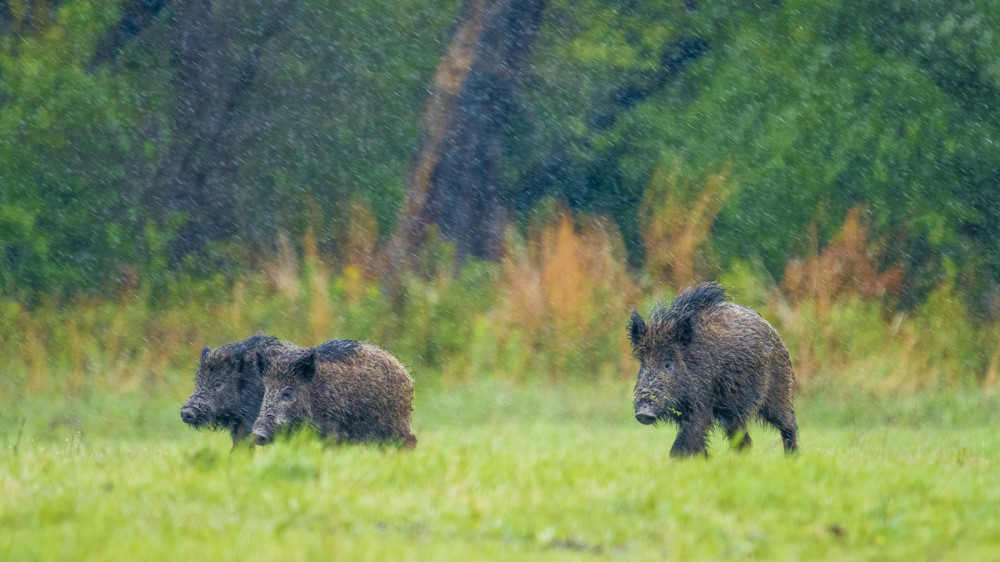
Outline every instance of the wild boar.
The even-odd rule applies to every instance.
[[[640,367],[634,392],[635,418],[644,425],[666,420],[679,424],[679,433],[671,449],[671,456],[707,454],[707,431],[718,421],[731,441],[741,450],[752,443],[746,426],[755,416],[779,430],[786,453],[797,451],[797,426],[793,407],[794,377],[788,352],[774,328],[753,310],[727,301],[725,291],[718,283],[709,282],[685,290],[674,299],[668,308],[661,304],[655,306],[647,322],[633,309],[628,327],[628,337]]]
[[[257,334],[243,341],[228,343],[212,351],[207,345],[203,348],[195,379],[196,387],[194,392],[180,411],[183,422],[198,428],[221,429],[229,430],[234,444],[248,436],[257,417],[264,394],[263,383],[255,361],[255,353],[270,348],[286,348],[292,346],[274,337]]]
[[[251,434],[258,445],[270,443],[281,428],[293,429],[305,425],[313,426],[321,436],[339,442],[371,442],[394,443],[410,448],[415,446],[416,438],[410,431],[413,396],[413,381],[403,365],[391,354],[373,344],[340,338],[306,349],[266,348],[258,352],[257,362],[264,385],[264,396],[261,408]]]

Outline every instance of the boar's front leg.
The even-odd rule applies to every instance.
[[[231,430],[231,435],[233,443],[233,448],[235,449],[239,442],[249,436],[252,428],[243,422],[238,422]]]
[[[679,422],[680,431],[670,451],[670,457],[681,457],[701,454],[707,457],[707,445],[706,440],[708,431],[713,423],[713,419],[710,410],[692,412],[691,416],[683,416]]]

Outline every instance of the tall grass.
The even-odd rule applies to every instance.
[[[450,248],[438,241],[414,261],[420,271],[406,272],[391,293],[383,291],[373,268],[376,234],[369,212],[356,208],[358,218],[334,261],[308,235],[297,245],[279,236],[275,255],[260,274],[235,279],[178,280],[157,295],[142,287],[113,299],[50,299],[30,308],[13,300],[0,300],[0,357],[4,357],[0,391],[6,396],[55,392],[70,398],[105,391],[133,391],[147,386],[182,396],[202,345],[216,346],[261,331],[310,346],[338,336],[372,341],[389,349],[411,368],[420,386],[481,377],[557,380],[631,379],[635,370],[623,332],[630,306],[645,312],[656,298],[671,296],[696,279],[717,278],[730,287],[733,298],[756,309],[781,332],[791,354],[801,392],[846,397],[862,392],[884,397],[961,388],[995,388],[1000,381],[1000,326],[973,321],[950,281],[942,284],[921,306],[904,311],[895,309],[891,298],[903,279],[898,267],[886,264],[858,209],[848,214],[841,232],[822,248],[816,243],[812,255],[789,263],[780,285],[749,263],[735,263],[722,272],[711,260],[710,222],[735,186],[721,173],[680,195],[676,176],[664,172],[649,185],[673,204],[663,206],[648,196],[642,216],[650,259],[645,270],[628,272],[621,237],[610,220],[559,211],[543,224],[509,232],[506,257],[498,264],[473,261],[457,268]],[[680,214],[675,203],[693,206],[693,214]]]
[[[570,377],[592,378],[598,375],[614,375],[627,369],[628,350],[621,336],[624,314],[638,296],[638,289],[626,273],[623,244],[617,231],[606,222],[596,219],[575,220],[566,212],[560,212],[554,221],[529,237],[511,240],[507,257],[503,260],[495,304],[486,316],[489,328],[483,335],[494,343],[492,351],[497,370],[514,377],[543,375],[555,379]]]
[[[789,346],[799,383],[809,389],[837,390],[845,394],[860,391],[871,391],[878,394],[934,391],[965,384],[972,385],[983,384],[988,377],[988,365],[996,362],[996,351],[989,346],[998,330],[995,325],[977,325],[970,320],[969,312],[951,282],[942,283],[921,306],[909,311],[894,311],[892,303],[903,281],[903,269],[898,265],[885,265],[882,241],[870,240],[868,227],[862,219],[862,209],[856,208],[849,212],[842,227],[826,247],[819,251],[815,244],[812,256],[790,262],[786,268],[781,288],[772,287],[765,309],[775,315],[776,324]]]

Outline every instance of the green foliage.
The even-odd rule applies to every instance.
[[[107,73],[86,73],[82,67],[93,45],[116,13],[115,7],[93,2],[71,2],[59,10],[57,19],[34,36],[0,36],[0,254],[0,290],[9,295],[35,297],[39,291],[55,287],[88,288],[107,287],[109,278],[118,275],[123,267],[139,261],[141,245],[136,242],[135,202],[124,188],[126,171],[125,160],[134,156],[135,141],[131,135],[135,117],[128,91],[123,91]]]
[[[680,158],[685,164],[679,184],[694,185],[725,169],[739,188],[713,224],[711,245],[724,267],[750,255],[778,279],[786,263],[811,251],[813,224],[820,247],[834,235],[848,210],[862,204],[869,212],[874,238],[888,246],[883,260],[906,266],[906,303],[917,303],[941,282],[946,259],[960,270],[957,293],[986,294],[1000,279],[1000,209],[995,192],[1000,121],[991,109],[1000,103],[1000,11],[993,0],[905,3],[840,2],[566,2],[547,2],[529,73],[509,106],[513,114],[501,158],[511,205],[522,212],[543,194],[555,195],[575,208],[613,215],[636,265],[643,246],[636,215],[655,166]],[[343,6],[311,1],[295,3],[277,33],[265,43],[255,34],[271,3],[219,3],[226,62],[236,66],[257,47],[262,58],[247,92],[240,95],[225,142],[233,147],[232,164],[234,185],[225,187],[228,240],[216,240],[189,256],[172,246],[186,220],[215,220],[215,216],[165,216],[147,189],[168,174],[173,148],[199,139],[186,139],[173,42],[181,8],[170,6],[111,63],[85,70],[99,40],[120,14],[114,3],[73,0],[48,9],[16,2],[2,34],[0,64],[0,283],[5,294],[34,300],[47,291],[113,291],[115,278],[128,285],[137,277],[163,291],[174,275],[240,277],[271,249],[278,230],[300,236],[311,229],[324,256],[340,260],[355,217],[348,200],[371,208],[381,240],[393,229],[419,131],[428,86],[460,10],[458,1],[438,3],[367,1]]]
[[[374,212],[383,236],[394,227],[412,154],[416,145],[426,91],[459,5],[455,0],[437,3],[381,0],[338,4],[312,0],[300,3],[287,30],[267,48],[259,85],[243,111],[252,116],[253,129],[248,132],[239,177],[242,210],[253,220],[264,221],[272,230],[263,235],[270,236],[279,226],[298,234],[310,220],[319,233],[320,241],[334,252],[340,235],[352,218],[343,203],[353,197],[365,202]],[[318,221],[302,209],[309,201],[318,205],[324,220]]]
[[[262,46],[262,62],[253,88],[237,109],[238,129],[232,134],[239,161],[234,200],[225,203],[239,221],[231,230],[243,237],[211,244],[199,255],[177,257],[171,247],[188,216],[165,215],[147,190],[171,171],[160,169],[186,131],[173,115],[178,93],[173,72],[177,62],[170,43],[170,17],[160,16],[154,28],[129,44],[119,60],[91,70],[85,68],[100,38],[119,16],[116,3],[73,0],[53,11],[55,19],[35,35],[0,34],[0,291],[27,300],[57,288],[68,293],[115,290],[114,280],[137,276],[160,291],[176,276],[211,277],[223,266],[233,278],[247,271],[247,250],[271,250],[274,235],[282,229],[300,235],[312,226],[325,252],[337,258],[352,219],[346,200],[364,201],[373,211],[382,235],[394,226],[406,172],[416,140],[425,93],[458,3],[376,2],[332,7],[323,2],[300,2],[277,37]],[[236,67],[259,39],[245,32],[260,25],[262,4],[222,3],[220,17],[229,19],[226,60]]]
[[[594,201],[602,192],[614,197],[596,205],[613,211],[624,200],[636,201],[657,163],[681,156],[695,179],[727,167],[742,189],[727,204],[713,228],[714,246],[726,263],[748,255],[757,257],[777,277],[790,257],[809,252],[808,225],[817,224],[822,244],[834,235],[848,210],[862,203],[872,212],[876,238],[887,238],[893,259],[908,265],[910,292],[923,295],[937,284],[945,256],[969,267],[965,288],[976,288],[978,267],[995,281],[997,269],[983,258],[997,252],[1000,209],[995,202],[997,120],[990,108],[997,103],[997,6],[991,2],[934,3],[912,7],[898,3],[840,2],[781,2],[762,7],[741,3],[698,3],[699,9],[684,11],[679,3],[647,2],[625,6],[594,2],[554,3],[534,61],[538,78],[530,100],[539,126],[548,136],[538,145],[564,147],[580,165],[601,168],[600,174],[565,178],[560,187],[572,201]],[[693,37],[705,41],[709,48],[686,68],[655,82],[653,72],[676,43]],[[620,101],[625,85],[640,93],[625,108]],[[618,117],[600,125],[600,115]]]

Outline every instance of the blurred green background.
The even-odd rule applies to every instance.
[[[883,392],[993,387],[997,381],[1000,215],[997,101],[1000,84],[1000,8],[989,2],[631,2],[583,1],[356,2],[341,6],[307,0],[195,1],[130,0],[0,1],[0,346],[6,358],[5,391],[117,385],[127,376],[158,380],[190,369],[194,350],[265,331],[309,345],[334,337],[372,338],[433,379],[482,372],[517,378],[624,376],[632,367],[620,332],[630,306],[641,310],[700,279],[720,279],[738,300],[761,310],[787,339],[804,392],[862,387]]]

